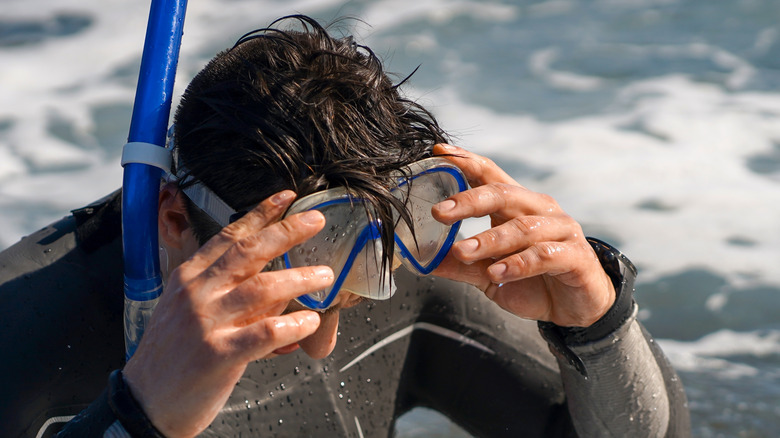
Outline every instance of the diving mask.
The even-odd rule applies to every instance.
[[[446,160],[433,157],[413,163],[397,177],[397,185],[390,191],[405,204],[414,228],[414,233],[405,222],[394,215],[395,231],[394,236],[395,248],[392,266],[382,267],[383,253],[380,231],[382,227],[377,218],[370,217],[363,200],[350,194],[342,187],[317,192],[295,201],[286,212],[285,217],[310,210],[319,210],[326,219],[326,226],[314,237],[292,248],[282,256],[285,268],[324,265],[331,267],[335,276],[334,284],[327,288],[298,297],[298,301],[307,307],[320,310],[328,308],[342,289],[364,297],[377,300],[389,299],[395,292],[391,272],[402,264],[419,275],[429,275],[441,262],[451,247],[459,230],[461,221],[446,226],[432,218],[431,210],[434,205],[467,188],[466,178],[458,168]],[[182,189],[193,202],[222,226],[227,225],[236,212],[202,184],[196,184]]]

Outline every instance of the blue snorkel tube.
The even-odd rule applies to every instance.
[[[123,150],[122,163],[124,167],[122,209],[123,249],[124,253],[125,339],[127,360],[132,356],[143,334],[144,329],[162,292],[163,284],[160,271],[157,216],[159,191],[161,178],[170,168],[170,152],[165,149],[167,129],[172,101],[172,94],[182,35],[187,0],[152,0],[143,53],[127,144]]]

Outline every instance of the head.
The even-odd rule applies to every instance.
[[[403,212],[403,205],[391,193],[393,172],[430,155],[433,144],[446,141],[446,137],[431,114],[419,105],[403,96],[398,87],[383,69],[382,63],[369,48],[358,44],[350,37],[333,37],[317,22],[305,16],[293,16],[277,20],[271,27],[251,32],[240,39],[235,46],[218,54],[190,83],[183,96],[174,118],[174,147],[177,157],[176,166],[181,166],[193,180],[204,184],[237,211],[246,211],[274,193],[287,189],[295,191],[299,197],[334,187],[345,187],[352,194],[366,200],[370,210],[386,228],[381,237],[387,264],[393,253],[393,208]],[[220,226],[178,191],[181,204],[189,241],[173,250],[180,255],[171,258],[174,264],[186,258],[220,230]],[[323,315],[320,331],[332,332],[328,342],[335,342],[339,306]],[[322,345],[327,334],[312,335],[311,343]],[[310,348],[313,356],[322,356],[318,348]]]

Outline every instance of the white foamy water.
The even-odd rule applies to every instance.
[[[764,437],[780,427],[778,368],[780,357],[780,159],[780,5],[759,1],[606,0],[583,3],[572,1],[318,1],[189,0],[176,94],[216,51],[229,46],[242,34],[285,14],[301,12],[326,21],[349,14],[366,21],[343,24],[374,49],[401,78],[421,65],[405,90],[433,111],[458,144],[494,159],[527,188],[551,194],[589,233],[615,243],[640,267],[639,299],[643,321],[661,341],[688,388],[696,436],[734,436],[745,431]],[[120,186],[122,172],[118,160],[127,134],[149,5],[128,0],[4,0],[0,12],[0,248]],[[484,228],[484,221],[466,226],[468,234]]]

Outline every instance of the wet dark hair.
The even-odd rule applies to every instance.
[[[394,85],[383,69],[381,61],[368,47],[357,44],[352,37],[335,38],[312,18],[297,15],[280,18],[267,27],[244,35],[232,48],[218,54],[190,83],[175,114],[174,141],[180,165],[196,180],[204,184],[237,211],[247,210],[274,193],[286,189],[294,190],[299,197],[336,186],[346,187],[350,193],[367,201],[366,210],[383,222],[382,240],[387,264],[393,249],[393,209],[406,212],[401,203],[389,192],[393,182],[388,176],[406,165],[431,155],[432,145],[448,140],[432,114],[400,93],[398,87],[405,79]],[[196,236],[202,245],[221,228],[189,201],[188,212]],[[287,30],[276,28],[280,23],[291,24]],[[408,214],[402,213],[402,220],[409,220]]]

